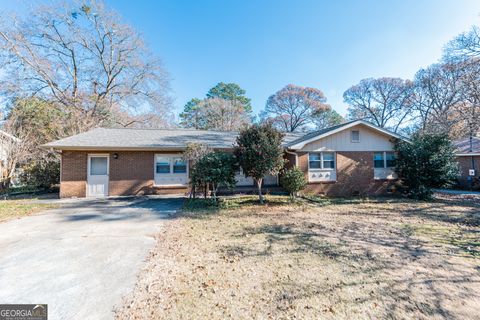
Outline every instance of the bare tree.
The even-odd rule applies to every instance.
[[[251,119],[245,110],[245,106],[241,103],[237,101],[228,100],[220,98],[206,98],[198,103],[198,109],[199,115],[203,120],[204,127],[201,129],[213,129],[223,131],[236,131],[241,129],[250,123]]]
[[[345,119],[333,109],[331,109],[314,114],[313,117],[312,121],[315,127],[315,129],[320,130],[318,129],[323,129],[337,125],[338,125],[345,122]]]
[[[460,87],[461,101],[454,106],[451,118],[454,120],[450,134],[453,138],[464,137],[468,136],[473,137],[479,133],[480,129],[480,61],[476,58],[471,58],[470,60],[457,63],[457,68],[459,68],[461,73],[460,78]]]
[[[265,110],[262,113],[262,119],[267,122],[271,122],[273,126],[282,131],[291,132],[305,130],[312,122],[313,116],[323,111],[330,110],[330,105],[326,104],[327,99],[322,91],[315,88],[303,87],[290,84],[268,97]]]
[[[377,78],[379,79],[368,78],[360,81],[357,85],[353,86],[346,91],[343,96],[346,103],[349,104],[349,118],[356,119],[362,118],[375,124],[380,127],[391,128],[396,132],[411,113],[412,109],[412,85],[411,81],[398,78]]]
[[[122,23],[121,18],[115,12],[106,9],[102,2],[93,1],[69,2],[37,7],[24,20],[16,17],[1,17],[0,34],[0,93],[9,98],[35,96],[55,103],[66,111],[79,118],[77,131],[81,131],[97,125],[133,124],[139,121],[147,122],[155,116],[161,119],[171,119],[167,108],[170,104],[168,78],[159,61],[152,56],[138,33],[126,24]],[[127,112],[130,116],[126,119],[113,114]],[[135,115],[141,114],[138,121]]]
[[[456,67],[460,72],[460,81],[462,100],[457,107],[458,111],[456,115],[457,119],[463,119],[463,128],[462,132],[464,136],[468,135],[472,137],[478,133],[480,129],[480,27],[474,25],[469,31],[462,33],[449,42],[445,48],[443,58],[446,63]]]
[[[454,116],[456,108],[463,100],[464,96],[462,81],[462,71],[457,64],[451,63],[445,64],[434,64],[425,69],[421,69],[416,73],[414,83],[414,107],[420,116],[422,130],[437,132],[449,132],[454,124],[458,121]]]
[[[444,51],[444,60],[447,61],[452,62],[452,60],[469,60],[472,58],[480,58],[480,27],[476,26],[472,26],[472,28],[468,31],[460,34],[448,43]]]

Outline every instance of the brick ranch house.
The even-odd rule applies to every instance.
[[[456,149],[456,156],[459,164],[460,172],[459,183],[461,187],[467,188],[471,187],[472,183],[479,185],[476,187],[480,187],[480,137],[472,137],[471,139],[467,138],[454,141],[454,145]]]
[[[217,150],[232,151],[238,133],[214,131],[175,129],[112,129],[98,128],[90,131],[46,144],[42,147],[54,149],[61,153],[61,172],[60,197],[96,197],[130,195],[182,193],[188,192],[189,176],[189,166],[181,157],[188,143],[204,143]],[[314,132],[286,134],[283,143],[287,167],[298,166],[304,172],[308,182],[307,191],[334,196],[345,196],[355,194],[379,194],[385,192],[396,178],[394,171],[394,141],[403,137],[362,120],[357,120]],[[238,186],[253,186],[253,180],[238,172],[236,179]],[[278,177],[272,175],[264,180],[265,185],[278,185]]]

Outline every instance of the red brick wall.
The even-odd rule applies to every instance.
[[[113,196],[126,195],[188,193],[188,188],[184,187],[170,188],[164,188],[154,187],[154,154],[159,152],[137,152],[121,151],[117,152],[110,152],[110,172],[109,195]],[[392,181],[373,180],[373,152],[336,152],[337,182],[317,182],[308,184],[306,191],[324,194],[332,196],[346,196],[354,194],[366,195],[384,193]],[[60,197],[85,197],[86,193],[87,167],[87,153],[106,153],[101,151],[63,151],[62,156],[62,169],[60,193]],[[308,152],[298,152],[298,165],[304,171],[307,179],[308,167]],[[287,168],[296,163],[293,155],[286,154],[285,156],[289,161]],[[118,159],[113,159],[113,153],[118,153]]]
[[[463,156],[461,157],[457,157],[457,160],[459,164],[461,177],[460,175],[459,180],[459,184],[465,187],[469,187],[470,185],[470,180],[468,180],[469,176],[469,169],[473,169],[472,166],[472,157],[470,156]],[[473,156],[475,172],[476,174],[474,178],[479,179],[480,179],[480,156]]]
[[[87,153],[82,152],[62,151],[61,172],[60,197],[85,197],[86,193],[87,167]]]
[[[151,194],[153,193],[154,177],[154,152],[117,152],[118,158],[115,160],[111,154],[110,159],[110,172],[109,195],[113,196],[126,195],[134,195]]]
[[[114,152],[91,151],[87,152],[83,151],[64,151],[62,154],[62,169],[60,191],[60,197],[86,197],[87,167],[87,159],[89,153],[107,153],[110,155],[109,186],[109,196],[133,195],[156,194],[171,194],[184,193],[188,192],[188,187],[154,187],[154,155],[161,152],[124,151]],[[114,153],[118,153],[118,159],[113,158]]]
[[[355,152],[349,151],[347,152],[336,152],[336,170],[337,181],[333,182],[309,182],[305,191],[323,194],[330,196],[368,195],[377,195],[385,193],[388,187],[395,182],[391,180],[374,180],[373,156],[374,152]],[[305,174],[305,176],[308,180],[308,153],[304,152],[299,152],[299,166]]]

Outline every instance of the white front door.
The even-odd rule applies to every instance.
[[[88,161],[87,188],[87,197],[104,197],[108,196],[109,174],[109,156],[105,155],[90,154],[88,157]]]

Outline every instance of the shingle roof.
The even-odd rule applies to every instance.
[[[213,148],[232,148],[238,135],[238,132],[228,131],[216,131],[181,129],[131,129],[97,128],[90,131],[69,137],[46,144],[43,147],[59,149],[87,149],[91,150],[96,149],[171,149],[184,149],[188,143],[203,143],[208,145]],[[288,143],[293,140],[297,139],[305,133],[288,133],[284,139],[284,143]]]
[[[476,137],[473,137],[472,142],[472,148],[471,150],[470,142],[470,138],[468,137],[466,138],[457,140],[453,142],[454,147],[455,146],[457,155],[458,154],[467,154],[471,153],[478,154],[480,153],[480,138]]]
[[[304,133],[303,135],[298,138],[287,143],[285,144],[288,146],[294,145],[304,141],[308,140],[317,136],[322,135],[329,132],[350,124],[359,120],[354,120],[326,128],[320,130],[314,131],[308,133]]]

